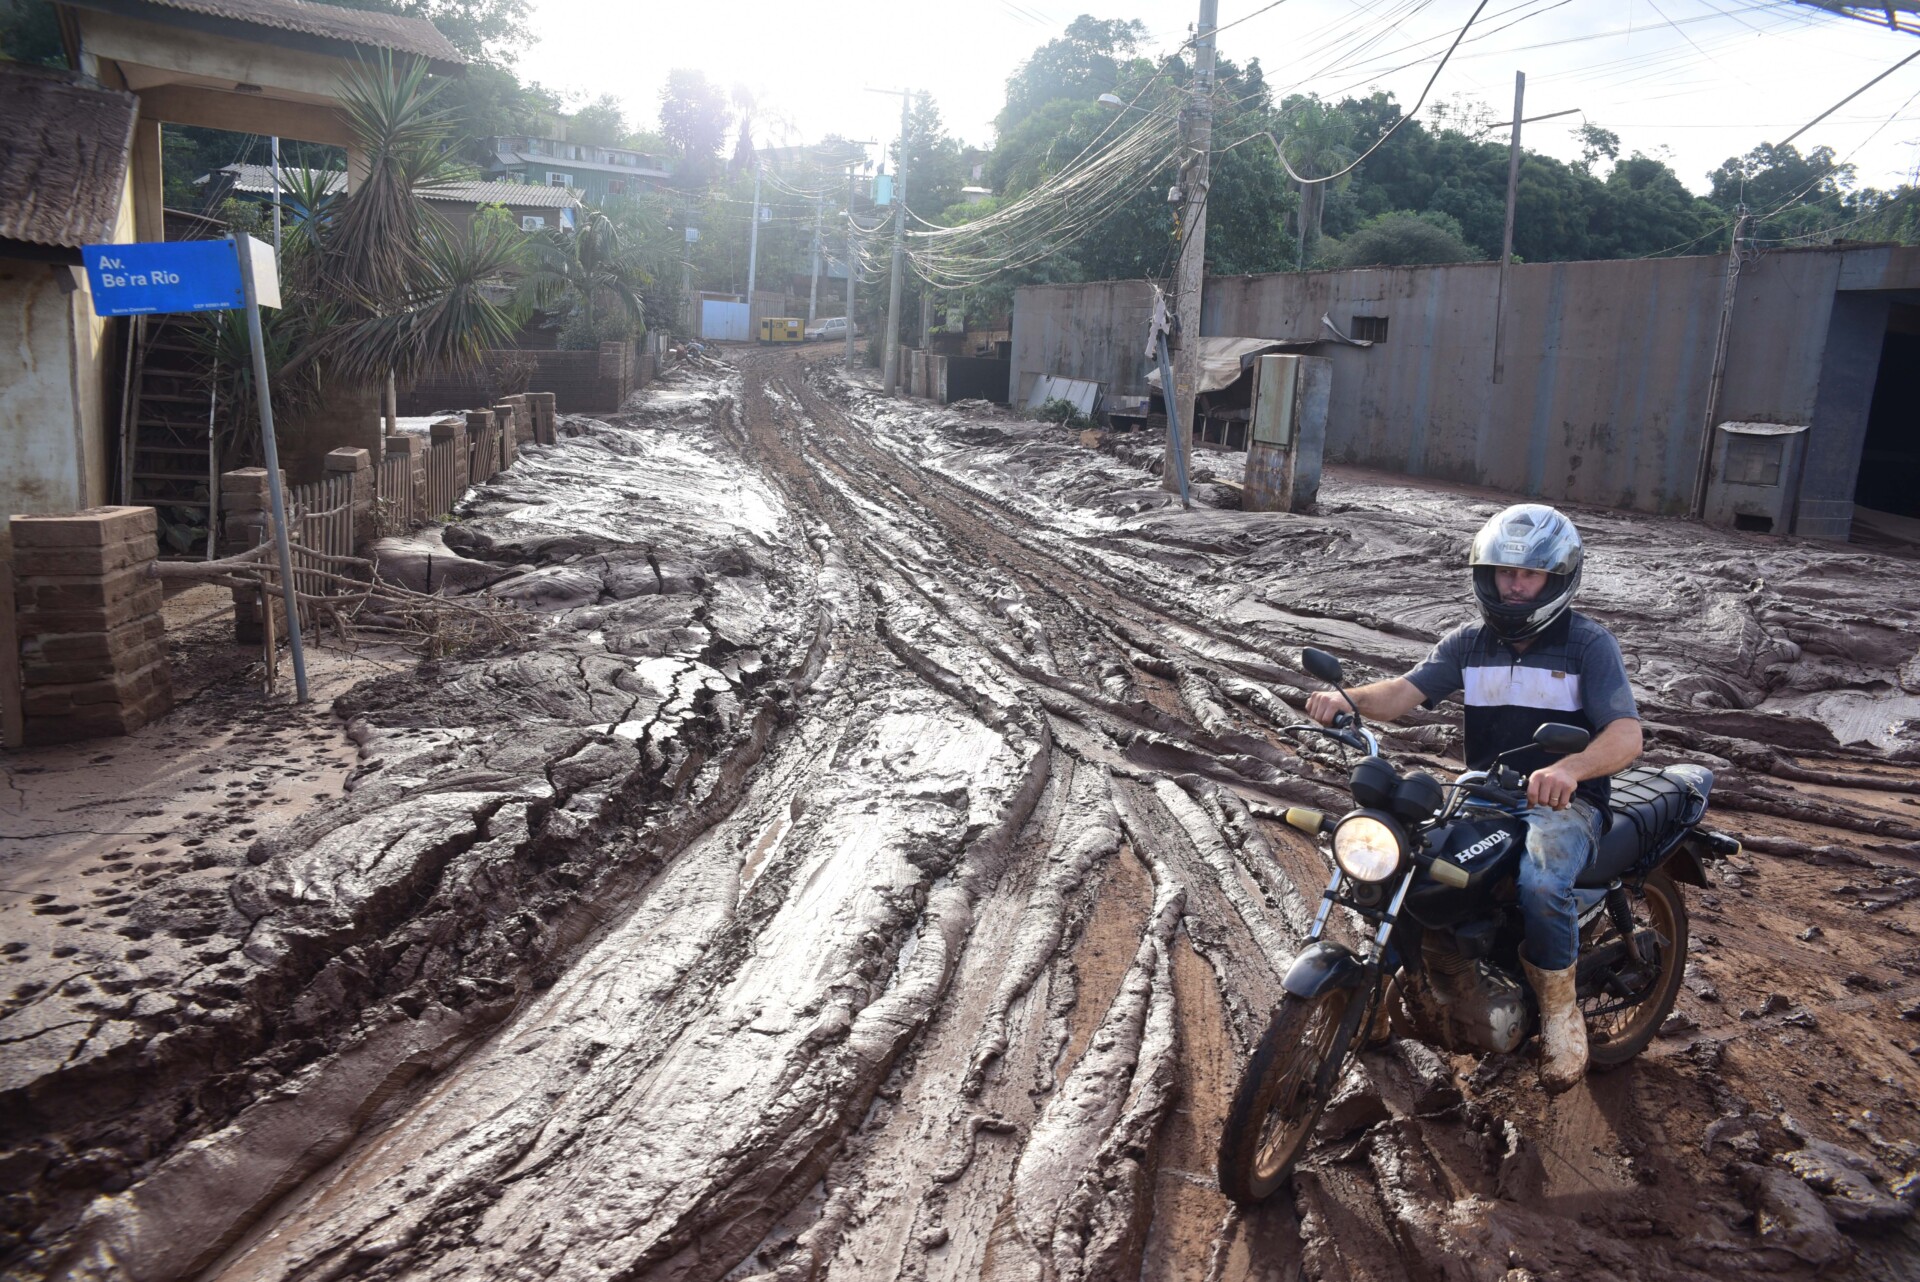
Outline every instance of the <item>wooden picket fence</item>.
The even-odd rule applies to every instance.
[[[355,550],[354,508],[357,473],[332,473],[316,481],[288,488],[291,554],[295,589],[305,597],[322,599],[340,596],[340,587],[334,576],[342,558],[351,558]],[[311,626],[314,606],[302,608],[303,620]]]
[[[430,447],[426,453],[427,493],[427,511],[420,515],[430,520],[450,515],[461,492],[461,470],[456,448]]]
[[[384,458],[377,469],[377,500],[376,528],[383,534],[409,531],[422,516],[416,509],[416,492],[410,458],[403,456]]]
[[[478,430],[469,429],[469,461],[468,474],[471,484],[481,484],[490,480],[505,468],[502,452],[503,433],[500,426],[496,423]]]

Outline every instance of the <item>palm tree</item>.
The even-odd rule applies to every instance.
[[[1353,160],[1355,154],[1349,145],[1353,135],[1353,123],[1344,114],[1315,98],[1303,98],[1287,108],[1286,131],[1280,143],[1283,156],[1296,173],[1307,179],[1335,172]],[[1328,186],[1345,186],[1345,176],[1334,183],[1319,182],[1299,183],[1300,203],[1297,213],[1297,266],[1304,271],[1309,265],[1320,234]]]
[[[648,319],[641,292],[652,278],[646,263],[650,224],[657,220],[647,202],[631,201],[623,209],[620,223],[599,209],[583,209],[575,230],[555,229],[533,244],[534,269],[522,279],[521,296],[547,311],[565,309],[582,325],[589,344],[597,342],[608,319],[617,322],[629,334],[643,329]]]

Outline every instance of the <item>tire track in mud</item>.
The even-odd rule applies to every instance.
[[[814,495],[812,545],[834,590],[834,648],[792,734],[805,778],[778,786],[790,811],[776,838],[755,815],[779,808],[777,770],[762,771],[744,807],[656,876],[639,908],[607,932],[538,1003],[521,1012],[397,1123],[311,1183],[215,1273],[225,1277],[466,1276],[564,1259],[571,1276],[716,1277],[727,1271],[820,1176],[846,1129],[859,1120],[888,1067],[942,1000],[980,897],[1000,880],[1009,847],[1048,779],[1047,723],[966,652],[925,631],[919,611],[889,602],[887,584],[835,530],[837,496]],[[641,950],[658,954],[639,976],[618,976],[620,957]],[[737,900],[710,889],[730,862]],[[809,473],[790,468],[782,479],[805,499]]]
[[[1147,1146],[1162,1174],[1145,1221],[1138,1190],[1110,1180],[1106,1218],[1151,1226],[1118,1257],[1101,1257],[1109,1276],[1149,1267],[1153,1276],[1237,1277],[1301,1271],[1312,1276],[1400,1277],[1417,1261],[1454,1257],[1442,1272],[1493,1276],[1526,1259],[1557,1275],[1571,1258],[1606,1259],[1629,1272],[1691,1277],[1727,1230],[1715,1217],[1669,1210],[1696,1235],[1680,1265],[1661,1247],[1613,1247],[1553,1214],[1513,1217],[1497,1199],[1522,1191],[1539,1153],[1554,1154],[1576,1186],[1609,1187],[1608,1143],[1642,1152],[1647,1124],[1618,1106],[1621,1075],[1594,1085],[1612,1119],[1574,1149],[1548,1125],[1533,1140],[1454,1087],[1448,1065],[1419,1043],[1397,1043],[1391,1056],[1363,1055],[1325,1129],[1371,1169],[1358,1181],[1316,1161],[1293,1206],[1229,1213],[1211,1186],[1211,1146],[1238,1061],[1275,991],[1273,975],[1250,973],[1246,958],[1284,956],[1305,920],[1305,905],[1279,863],[1316,891],[1324,869],[1286,836],[1278,852],[1265,844],[1261,825],[1235,820],[1220,799],[1273,784],[1256,749],[1287,716],[1298,654],[1217,626],[1211,638],[1177,608],[1109,583],[1112,562],[1068,548],[1008,505],[904,459],[864,431],[793,362],[757,361],[799,410],[785,420],[842,487],[893,517],[868,532],[927,607],[986,648],[1053,713],[1056,744],[1113,772],[1116,795],[1146,796],[1126,834],[1129,852],[1148,842],[1191,897],[1176,955],[1207,963],[1175,1001],[1177,1034],[1201,1049],[1210,1035],[1225,1055],[1177,1055],[1189,1104],[1212,1102],[1213,1116],[1187,1125],[1163,1112],[1167,1135],[1184,1144],[1189,1170],[1167,1158],[1164,1143]],[[1020,1231],[1017,1189],[990,1184],[974,1192],[1001,1205],[984,1263],[941,1226],[918,1239],[926,1259],[878,1248],[873,1234],[866,1247],[808,1257],[848,1276],[1075,1276],[1082,1256],[1045,1252]],[[874,1193],[850,1204],[842,1183],[832,1204],[837,1235],[877,1211]],[[1031,1135],[1003,1108],[983,1131],[978,1113],[965,1120],[966,1143],[977,1149],[984,1134]],[[1448,743],[1432,723],[1395,736],[1404,761]],[[1718,736],[1714,744],[1767,771],[1781,759]],[[1291,791],[1315,776],[1312,763],[1281,755]],[[1603,1202],[1581,1213],[1583,1225],[1609,1222],[1624,1212]],[[1497,1101],[1513,1064],[1482,1064]],[[1084,1250],[1101,1241],[1081,1217],[1075,1242]],[[849,1157],[847,1181],[861,1185],[872,1175]],[[1275,683],[1281,694],[1245,682],[1246,675]],[[1784,813],[1816,814],[1787,801]],[[784,1227],[807,1237],[803,1219]],[[1553,1245],[1523,1250],[1529,1238]]]

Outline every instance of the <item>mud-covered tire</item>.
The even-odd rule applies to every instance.
[[[1334,1045],[1350,1002],[1365,996],[1351,989],[1335,989],[1308,1000],[1288,994],[1274,1010],[1268,1026],[1245,1068],[1225,1122],[1218,1153],[1218,1178],[1221,1191],[1234,1202],[1248,1206],[1262,1202],[1285,1184],[1312,1134],[1327,1100],[1314,1097],[1314,1085],[1329,1054],[1344,1054],[1346,1048]]]
[[[1591,1068],[1603,1071],[1628,1062],[1646,1049],[1674,1007],[1682,983],[1688,947],[1689,929],[1686,908],[1681,892],[1664,868],[1650,873],[1639,893],[1630,892],[1630,902],[1637,924],[1643,920],[1669,941],[1662,949],[1661,968],[1653,993],[1644,1001],[1623,1014],[1628,1017],[1617,1026],[1601,1031],[1589,1023],[1589,1059]]]

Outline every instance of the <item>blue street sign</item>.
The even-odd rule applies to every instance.
[[[95,245],[82,247],[96,315],[105,317],[160,313],[242,309],[244,305],[240,268],[233,240],[214,240]]]

